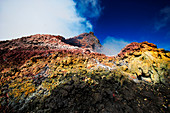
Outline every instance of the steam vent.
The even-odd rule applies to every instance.
[[[74,37],[67,39],[61,36],[57,36],[44,34],[38,34],[11,40],[5,41],[0,41],[0,112],[5,113],[56,113],[132,113],[168,113],[170,106],[170,63],[170,52],[163,49],[159,49],[156,45],[148,42],[140,42],[142,43],[132,42],[124,47],[117,56],[109,56],[100,53],[102,46],[92,31],[89,33],[84,33]]]

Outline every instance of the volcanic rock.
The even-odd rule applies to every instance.
[[[116,57],[107,56],[96,51],[100,51],[101,45],[99,41],[92,32],[80,34],[81,35],[66,40],[63,36],[46,35],[41,35],[39,34],[8,41],[0,41],[0,98],[0,111],[5,113],[8,112],[49,112],[53,113],[57,112],[61,113],[68,112],[74,113],[75,112],[100,112],[98,113],[107,112],[123,113],[126,112],[134,113],[139,112],[152,112],[150,113],[168,112],[169,108],[169,92],[170,56],[170,52],[163,49],[158,49],[154,44],[146,42],[140,43],[133,42],[133,43],[127,45]]]
[[[165,83],[169,82],[169,78],[170,64],[170,57],[168,56],[170,53],[169,51],[165,51],[164,49],[158,49],[156,45],[151,43],[145,42],[140,43],[134,42],[130,44],[129,44],[124,48],[121,51],[118,55],[117,57],[120,61],[119,62],[125,61],[127,63],[128,69],[126,71],[137,76],[140,80],[142,79],[149,82],[159,83],[160,82]]]
[[[62,36],[58,36],[43,34],[42,35],[38,34],[20,38],[12,40],[2,41],[0,43],[0,62],[4,65],[0,67],[0,71],[1,70],[5,68],[3,66],[7,67],[16,65],[20,65],[21,66],[25,61],[34,56],[39,55],[47,55],[55,51],[57,51],[63,49],[68,49],[71,51],[75,51],[79,50],[86,53],[90,53],[93,49],[95,51],[100,49],[101,45],[99,42],[99,40],[94,36],[92,32],[88,33],[85,33],[73,38],[67,39],[67,40],[63,37]],[[82,47],[82,49],[80,48],[78,47]],[[78,46],[77,44],[78,42]]]
[[[95,37],[93,32],[89,32],[91,33],[84,33],[79,35],[72,38],[66,39],[66,43],[72,45],[77,46],[83,48],[89,48],[93,50],[94,51],[99,52],[102,46],[96,36]]]

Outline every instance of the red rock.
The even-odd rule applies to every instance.
[[[91,33],[84,33],[69,39],[66,39],[65,43],[66,42],[68,44],[76,46],[83,48],[88,48],[92,49],[92,50],[97,52],[98,50],[99,52],[102,46],[97,38],[95,37],[93,32],[89,32]]]
[[[3,66],[1,66],[0,69],[1,70],[5,67],[16,65],[20,66],[21,65],[27,60],[32,57],[36,55],[41,55],[44,57],[51,52],[60,51],[64,54],[68,53],[69,52],[74,52],[75,54],[79,54],[84,52],[83,48],[88,48],[89,51],[85,50],[87,52],[86,53],[90,54],[93,49],[95,51],[100,49],[101,45],[99,41],[94,35],[91,31],[90,33],[85,33],[80,35],[66,40],[65,38],[61,36],[57,36],[46,34],[38,34],[20,38],[7,41],[0,41],[0,63],[5,65]],[[77,45],[78,45],[78,47],[74,47]]]
[[[156,48],[157,50],[157,46],[156,45],[152,43],[149,43],[146,41],[141,43],[133,42],[127,45],[119,52],[118,57],[119,57],[123,58],[125,55],[126,54],[132,55],[135,51],[139,51],[137,52],[149,50],[150,51],[155,51]]]

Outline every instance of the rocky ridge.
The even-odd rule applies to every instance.
[[[97,50],[97,47],[101,47],[101,45],[97,38],[95,37],[94,36],[92,32],[89,32],[91,33],[86,33],[81,35],[85,37],[85,40],[84,37],[81,45],[74,45],[78,43],[77,42],[76,38],[71,38],[71,40],[73,39],[74,43],[70,45],[69,41],[70,43],[69,39],[65,39],[64,37],[60,36],[48,35],[46,34],[42,35],[38,34],[20,38],[12,40],[6,41],[1,41],[0,44],[0,62],[3,64],[5,64],[5,67],[20,65],[30,58],[36,55],[41,55],[49,53],[60,50],[68,49],[71,51],[75,51],[79,50],[83,52],[86,51],[86,45],[89,51],[93,51]],[[87,46],[88,42],[85,42],[86,39],[91,40],[89,44],[89,46]],[[3,70],[2,69],[4,65],[0,67],[0,70]],[[78,38],[78,42],[80,43],[81,42]],[[92,48],[91,44],[92,46],[93,44],[94,48]],[[81,36],[80,34],[79,38]],[[79,47],[81,46],[82,48]],[[69,44],[67,44],[68,42]]]
[[[124,48],[121,51],[117,56],[108,56],[96,52],[102,47],[99,41],[92,32],[88,33],[85,33],[75,37],[66,40],[63,36],[43,35],[34,35],[13,40],[0,42],[0,61],[2,65],[0,67],[0,88],[1,86],[0,95],[0,111],[7,112],[102,112],[115,112],[119,113],[128,112],[164,112],[162,113],[168,112],[169,106],[169,88],[170,60],[169,56],[170,52],[163,49],[158,49],[154,44],[146,42],[138,43],[134,42],[128,45]]]
[[[93,32],[89,32],[91,33],[83,33],[79,35],[72,38],[66,39],[66,43],[76,46],[83,48],[89,48],[96,52],[99,52],[102,47],[102,46],[97,38],[95,37]]]

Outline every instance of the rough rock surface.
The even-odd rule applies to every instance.
[[[7,41],[1,41],[0,44],[0,61],[3,65],[4,63],[6,68],[10,66],[14,67],[14,66],[23,64],[24,62],[33,56],[38,55],[43,55],[51,53],[55,51],[63,49],[76,50],[78,49],[84,52],[85,51],[87,50],[92,51],[98,50],[101,45],[98,39],[94,36],[92,32],[88,33],[85,33],[78,36],[70,39],[71,40],[75,39],[74,40],[74,43],[71,44],[68,38],[67,41],[65,38],[61,36],[57,36],[45,34],[42,35],[38,34],[29,36]],[[4,69],[4,65],[0,67],[0,70]],[[78,43],[75,41],[78,41],[80,45],[74,46]],[[79,40],[79,37],[83,38],[82,39],[82,41]],[[78,48],[81,47],[83,48]]]
[[[124,62],[125,62],[124,64],[122,63],[123,66],[127,68],[126,72],[136,75],[137,78],[141,80],[142,79],[149,82],[160,83],[160,82],[169,84],[170,60],[170,52],[163,49],[158,49],[156,45],[151,43],[146,42],[138,43],[134,42],[130,44],[129,44],[124,48],[121,51],[118,55],[119,63]]]
[[[46,112],[77,113],[95,112],[104,113],[129,113],[145,112],[154,113],[165,113],[169,111],[170,104],[169,103],[169,79],[170,69],[169,65],[170,59],[170,52],[162,49],[158,49],[155,45],[147,42],[139,43],[132,43],[128,45],[115,57],[110,57],[96,52],[101,46],[98,40],[94,37],[93,33],[85,33],[70,39],[66,39],[60,36],[46,35],[34,35],[13,40],[0,42],[0,86],[0,112],[38,112],[42,113]],[[70,43],[71,40],[76,43]]]
[[[84,48],[90,48],[94,51],[99,52],[102,46],[97,38],[95,37],[93,32],[89,32],[91,33],[84,33],[79,35],[72,38],[66,39],[66,43],[76,46]]]

